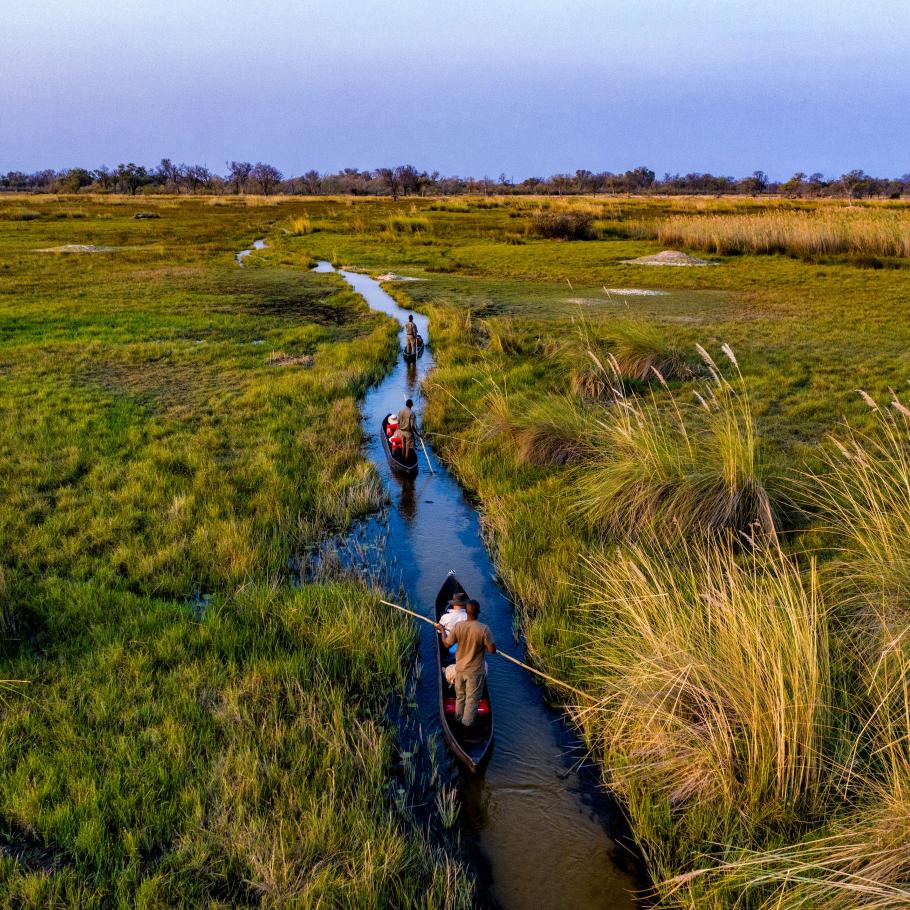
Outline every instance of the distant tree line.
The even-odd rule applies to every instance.
[[[798,172],[785,182],[773,182],[762,170],[741,178],[704,173],[666,174],[658,178],[654,171],[644,166],[618,173],[583,170],[514,182],[503,173],[496,179],[450,176],[419,170],[411,165],[363,170],[348,167],[335,173],[306,172],[300,176],[286,177],[275,167],[265,162],[226,161],[224,174],[218,174],[199,164],[176,164],[170,159],[163,159],[155,168],[124,162],[113,168],[44,170],[29,174],[13,170],[0,176],[0,191],[72,193],[84,192],[219,194],[285,194],[382,196],[459,195],[463,194],[502,195],[540,194],[545,195],[631,194],[654,195],[687,194],[715,195],[728,194],[754,195],[775,194],[796,197],[899,198],[910,193],[910,173],[896,178],[873,177],[858,169],[834,178]]]

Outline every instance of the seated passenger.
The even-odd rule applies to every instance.
[[[443,635],[448,634],[458,623],[467,620],[467,614],[465,608],[468,602],[468,596],[463,592],[459,592],[453,596],[448,609],[439,620],[439,624],[444,627]]]

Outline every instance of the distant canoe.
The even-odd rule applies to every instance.
[[[403,350],[403,357],[405,362],[412,363],[416,361],[423,354],[425,346],[422,338],[418,337],[416,353],[408,353],[407,350]]]
[[[383,448],[391,468],[396,472],[406,476],[415,476],[418,472],[418,460],[416,447],[412,448],[409,459],[405,461],[398,456],[392,451],[387,432],[387,425],[388,417],[383,417],[381,424],[381,436]]]
[[[444,667],[454,662],[454,658],[445,647],[441,636],[437,634],[439,705],[442,730],[446,741],[458,759],[464,763],[470,771],[476,772],[489,756],[493,742],[493,715],[488,684],[485,680],[477,716],[471,732],[467,735],[460,729],[456,729],[454,718],[455,710],[455,689],[445,680]],[[465,591],[453,572],[449,572],[435,601],[435,616],[438,623],[454,594]]]

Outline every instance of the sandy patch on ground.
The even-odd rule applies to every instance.
[[[98,253],[113,252],[117,250],[117,247],[103,246],[98,246],[87,244],[66,244],[60,246],[48,248],[43,248],[35,250],[36,252],[59,253]]]
[[[379,276],[375,280],[379,282],[398,281],[407,281],[411,282],[416,281],[422,281],[423,279],[414,277],[400,276],[390,272]]]
[[[654,289],[626,288],[603,288],[608,295],[633,296],[667,296],[668,292],[660,290]]]
[[[701,267],[717,264],[691,256],[678,251],[665,250],[657,254],[629,260],[622,260],[623,264],[630,264],[652,266]]]

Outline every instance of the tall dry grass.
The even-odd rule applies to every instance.
[[[808,257],[842,254],[861,254],[879,256],[910,257],[910,212],[903,210],[826,208],[816,211],[769,212],[756,214],[714,215],[681,215],[660,221],[650,230],[662,244],[700,249],[719,254],[744,253],[762,254],[785,253]]]
[[[869,692],[872,709],[864,719],[856,750],[861,756],[849,794],[836,818],[825,829],[795,843],[771,849],[742,852],[731,860],[680,875],[666,883],[666,891],[688,906],[728,906],[731,893],[744,905],[766,910],[853,910],[861,907],[876,910],[894,910],[910,906],[910,651],[905,627],[903,634],[889,644],[872,670]]]
[[[848,426],[832,436],[823,451],[823,468],[805,479],[802,496],[813,509],[820,509],[821,516],[838,538],[842,555],[849,565],[848,576],[869,592],[881,592],[897,607],[903,620],[910,617],[910,434],[910,411],[894,393],[889,404],[883,407],[865,393],[860,393],[875,413],[877,426],[870,432]]]
[[[283,229],[284,233],[291,236],[302,236],[307,235],[313,232],[313,227],[310,218],[305,215],[300,216],[293,216],[288,219]]]
[[[758,824],[809,815],[823,803],[826,787],[823,757],[830,724],[831,680],[828,652],[828,618],[813,563],[804,568],[773,544],[739,555],[731,542],[702,541],[691,542],[677,558],[636,546],[593,558],[586,619],[587,639],[579,657],[597,707],[582,711],[579,717],[604,758],[611,786],[629,799],[640,790],[660,797],[678,809],[685,806],[724,819],[727,835]]]
[[[690,378],[695,372],[688,360],[678,348],[670,342],[658,326],[641,320],[617,320],[609,325],[609,338],[596,339],[585,322],[580,325],[577,342],[570,344],[564,352],[573,393],[583,398],[602,400],[614,398],[613,388],[617,381],[641,383],[653,380],[659,375],[666,381]]]
[[[626,394],[617,380],[619,368],[613,359],[603,373],[606,380],[612,371],[615,402],[598,420],[599,455],[576,474],[575,509],[588,523],[613,537],[632,539],[646,536],[665,541],[695,533],[712,533],[729,530],[741,535],[774,535],[777,521],[767,486],[769,477],[760,452],[759,440],[748,394],[733,351],[726,345],[722,348],[733,366],[735,385],[725,378],[710,355],[699,346],[711,378],[693,401],[670,394],[669,402],[659,402],[654,394],[642,400]]]

